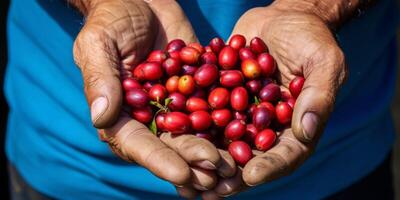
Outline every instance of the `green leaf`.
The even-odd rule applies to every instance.
[[[173,99],[171,98],[166,98],[164,102],[164,105],[167,106],[171,103]]]
[[[254,96],[254,101],[256,105],[259,105],[260,103],[260,101],[258,97],[256,96]]]
[[[150,125],[149,124],[149,128],[153,133],[155,135],[157,135],[157,127],[155,117],[154,117]]]
[[[148,102],[152,105],[157,106],[158,102],[152,101]]]
[[[155,101],[150,101],[150,104],[159,108],[160,109],[164,109],[164,107],[159,103]]]

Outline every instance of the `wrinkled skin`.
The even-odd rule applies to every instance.
[[[234,194],[247,188],[261,184],[288,175],[296,169],[311,155],[322,132],[325,124],[333,107],[338,90],[343,83],[347,73],[344,56],[328,26],[322,19],[315,15],[301,12],[287,12],[274,5],[251,9],[242,16],[236,24],[232,34],[243,34],[248,41],[256,36],[264,40],[268,46],[270,54],[275,58],[279,69],[278,79],[284,85],[283,89],[287,90],[290,81],[296,76],[304,76],[306,80],[302,91],[295,105],[292,121],[291,128],[287,128],[280,132],[276,145],[264,153],[260,152],[241,169],[242,177],[238,178],[221,179],[214,190],[205,192],[201,195],[205,199],[216,199]]]
[[[99,131],[100,138],[109,143],[112,151],[125,160],[138,163],[160,177],[176,185],[178,193],[185,198],[193,198],[200,194],[205,199],[216,199],[237,193],[250,186],[254,186],[289,174],[299,166],[312,152],[333,107],[335,97],[346,76],[344,56],[327,25],[319,16],[302,12],[287,12],[273,5],[250,10],[243,15],[237,23],[232,34],[243,34],[248,41],[255,36],[262,38],[267,44],[270,52],[277,62],[280,73],[278,78],[286,88],[291,79],[298,75],[303,75],[306,79],[303,90],[297,100],[292,122],[292,127],[279,134],[279,138],[276,146],[264,153],[256,152],[256,156],[242,169],[237,168],[232,159],[226,151],[218,150],[209,142],[191,135],[175,136],[165,133],[159,138],[150,133],[145,126],[130,118],[122,109],[122,94],[120,78],[130,74],[126,71],[145,58],[150,50],[163,48],[168,41],[175,38],[182,38],[186,43],[197,41],[195,34],[179,6],[172,0],[143,2],[138,0],[107,0],[99,1],[93,0],[93,4],[83,9],[87,15],[87,22],[75,41],[74,50],[75,61],[82,71],[87,99],[91,109],[93,124]]]
[[[159,138],[150,132],[146,126],[130,118],[122,106],[123,94],[120,79],[124,76],[129,76],[129,70],[145,58],[151,49],[163,49],[169,40],[177,38],[183,39],[187,43],[198,41],[190,24],[178,4],[174,0],[154,1],[126,0],[93,0],[86,3],[79,1],[72,1],[86,16],[86,22],[76,39],[74,45],[74,59],[81,70],[84,82],[84,91],[91,109],[92,120],[94,125],[98,130],[100,139],[108,143],[112,151],[124,160],[142,165],[157,176],[168,181],[177,186],[195,187],[199,189],[212,189],[216,182],[216,173],[235,174],[232,170],[233,160],[227,155],[221,155],[215,147],[207,140],[198,138],[192,135],[185,135],[176,137],[166,133]]]

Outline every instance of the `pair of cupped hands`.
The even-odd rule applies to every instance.
[[[248,10],[237,22],[231,34],[243,34],[248,40],[256,36],[262,38],[268,46],[270,54],[275,58],[280,73],[278,79],[285,87],[297,74],[306,77],[303,90],[297,100],[294,110],[291,127],[281,132],[275,146],[266,152],[255,152],[256,156],[243,167],[237,166],[228,152],[217,148],[207,140],[191,135],[174,136],[169,133],[163,133],[159,138],[151,133],[146,126],[130,118],[123,108],[123,93],[121,87],[121,77],[142,60],[153,49],[163,49],[169,40],[179,38],[188,43],[198,41],[190,23],[178,3],[173,0],[154,1],[132,0],[106,0],[98,1],[92,0],[80,9],[85,16],[85,24],[76,39],[74,46],[74,58],[82,73],[84,82],[84,90],[90,107],[93,124],[98,130],[100,138],[108,143],[114,153],[126,161],[134,162],[146,168],[159,177],[175,185],[180,196],[187,198],[193,198],[200,195],[205,199],[216,199],[233,194],[286,175],[294,171],[313,151],[334,104],[336,94],[346,75],[344,56],[337,44],[327,22],[322,18],[314,14],[300,11],[291,11],[277,1],[266,7],[260,7]]]

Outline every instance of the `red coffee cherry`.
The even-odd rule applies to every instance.
[[[220,52],[218,57],[219,65],[224,69],[231,69],[235,67],[237,63],[238,59],[238,52],[233,48],[229,46],[225,46]]]
[[[258,133],[255,138],[254,143],[257,149],[261,151],[265,151],[271,148],[275,142],[276,138],[276,134],[273,130],[269,129],[264,129],[264,130]]]
[[[211,115],[213,121],[216,126],[221,127],[225,127],[231,121],[232,117],[231,111],[228,109],[220,109],[218,110],[214,110]]]
[[[170,112],[165,115],[164,124],[165,130],[170,132],[173,134],[181,134],[188,133],[190,129],[191,123],[191,122],[188,116],[185,114],[181,112]]]
[[[305,80],[303,77],[298,76],[292,80],[289,85],[289,89],[293,97],[296,98],[298,97],[303,87]]]
[[[229,144],[228,151],[232,157],[236,162],[238,165],[243,166],[253,157],[252,152],[250,146],[246,143],[242,141],[233,141],[233,142]]]
[[[216,109],[220,109],[225,108],[228,104],[230,95],[228,90],[224,88],[220,87],[213,89],[210,93],[208,98],[208,102],[212,108]]]
[[[246,130],[246,124],[244,121],[240,120],[234,120],[230,122],[225,128],[224,134],[227,139],[233,140],[237,140],[239,139],[245,134]]]

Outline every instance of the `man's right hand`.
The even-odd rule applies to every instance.
[[[173,137],[167,133],[163,134],[160,139],[150,132],[146,126],[132,119],[122,109],[123,92],[121,88],[120,77],[146,57],[150,50],[163,48],[169,40],[179,38],[188,43],[197,41],[191,26],[178,4],[173,0],[154,1],[130,0],[94,0],[88,1],[70,0],[86,17],[85,24],[75,41],[74,48],[74,58],[83,75],[85,95],[90,106],[92,121],[94,125],[98,130],[101,139],[107,142],[115,154],[128,161],[135,162],[148,169],[157,176],[179,186],[188,186],[200,189],[210,189],[216,185],[216,179],[215,170],[222,174],[233,175],[235,167],[232,158],[221,156],[216,148],[210,142],[192,135]],[[183,196],[189,196],[183,192]]]

